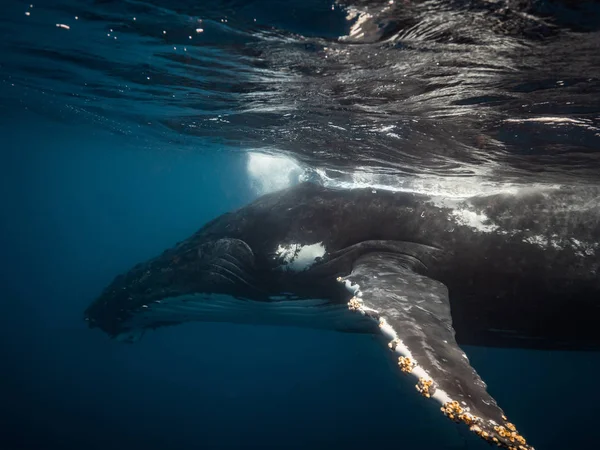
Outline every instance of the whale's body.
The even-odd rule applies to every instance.
[[[406,192],[377,191],[369,189],[337,190],[306,183],[265,196],[245,207],[215,219],[176,247],[118,277],[86,311],[86,320],[113,336],[136,338],[146,329],[195,320],[294,325],[382,335],[398,358],[401,371],[418,376],[417,389],[425,396],[438,399],[446,416],[466,423],[485,440],[510,448],[530,448],[503,415],[457,343],[536,348],[589,349],[600,348],[600,337],[595,331],[600,311],[600,204],[595,193],[582,189],[550,189],[449,201]]]

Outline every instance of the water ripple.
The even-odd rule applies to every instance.
[[[592,2],[506,0],[486,1],[330,1],[286,2],[275,0],[229,1],[63,1],[35,3],[13,2],[2,18],[2,103],[29,108],[54,118],[93,120],[123,134],[145,133],[172,143],[185,141],[189,149],[201,149],[203,141],[217,142],[236,148],[290,156],[302,164],[332,172],[356,169],[418,177],[467,177],[544,182],[598,181],[600,164],[600,9]]]

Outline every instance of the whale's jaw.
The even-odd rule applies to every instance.
[[[291,299],[284,296],[271,298],[267,301],[259,301],[244,299],[222,294],[189,294],[159,300],[132,311],[128,319],[122,323],[120,331],[113,336],[117,339],[128,342],[136,342],[143,334],[144,330],[167,325],[173,325],[189,322],[219,322],[268,326],[286,326],[357,333],[375,333],[376,327],[368,319],[350,313],[346,304],[340,304],[321,299]]]

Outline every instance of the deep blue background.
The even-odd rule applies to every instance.
[[[434,403],[423,401],[408,381],[397,376],[377,344],[368,337],[292,329],[198,323],[147,333],[138,344],[129,345],[113,342],[96,330],[88,330],[82,319],[82,310],[117,273],[190,235],[206,221],[253,198],[246,172],[244,155],[215,148],[193,152],[151,143],[141,135],[121,136],[66,120],[51,122],[29,112],[13,110],[0,120],[0,239],[1,259],[0,282],[0,449],[67,449],[304,448],[344,448],[415,449],[488,448],[474,437],[442,417]],[[599,396],[595,385],[600,364],[600,355],[593,353],[563,353],[467,348],[468,355],[509,417],[537,449],[597,448],[593,440]]]

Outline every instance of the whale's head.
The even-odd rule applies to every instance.
[[[361,237],[332,229],[325,212],[332,210],[331,202],[314,197],[320,191],[315,186],[301,185],[294,189],[266,195],[241,209],[218,216],[189,238],[170,249],[116,277],[86,310],[84,317],[88,324],[122,340],[135,340],[144,330],[191,321],[289,325],[313,328],[355,329],[334,315],[338,306],[347,311],[345,303],[348,292],[334,279],[351,269],[351,260],[360,254],[353,250],[346,253],[342,250],[349,240],[351,245]],[[332,243],[331,235],[338,239],[339,243]],[[311,312],[318,312],[316,319]]]
[[[338,300],[348,294],[339,283],[330,283],[335,278],[327,270],[316,273],[310,270],[324,252],[321,245],[273,245],[266,254],[263,248],[258,252],[242,239],[230,237],[200,237],[195,236],[157,257],[137,265],[127,272],[116,277],[85,311],[84,318],[91,328],[99,328],[110,336],[126,342],[136,342],[146,330],[191,321],[245,323],[268,325],[287,325],[313,328],[347,330],[360,332],[371,329],[371,324],[361,321],[354,323],[354,317],[349,323],[345,315],[347,308]]]
[[[92,328],[98,327],[110,335],[128,340],[133,339],[144,329],[179,323],[199,315],[206,317],[218,311],[220,298],[258,298],[261,294],[256,278],[255,257],[251,248],[243,240],[223,237],[217,238],[193,237],[147,262],[139,264],[124,274],[117,276],[85,311],[84,318]]]

